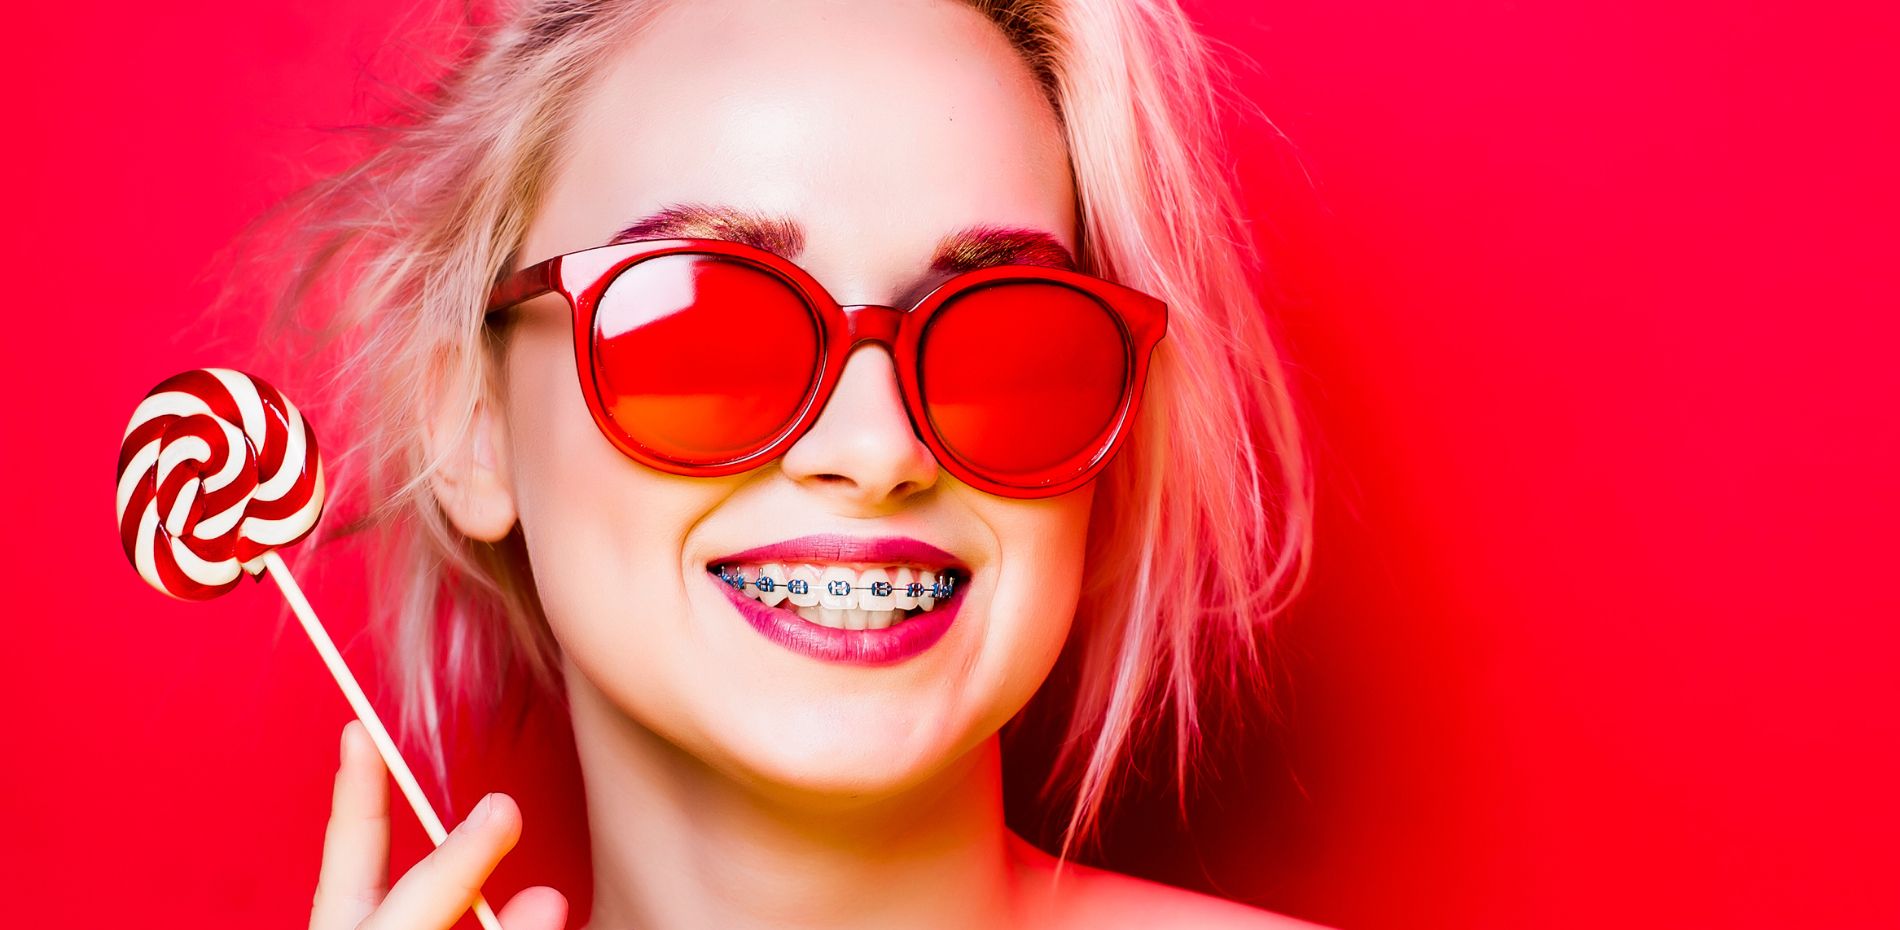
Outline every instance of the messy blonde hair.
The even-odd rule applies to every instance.
[[[1059,858],[1095,834],[1102,805],[1132,751],[1172,706],[1175,772],[1184,780],[1198,746],[1202,702],[1261,682],[1259,638],[1304,582],[1310,560],[1312,496],[1309,463],[1279,354],[1255,289],[1260,265],[1229,178],[1217,125],[1227,81],[1176,0],[976,0],[971,4],[1000,28],[1039,81],[1064,128],[1076,183],[1082,269],[1154,294],[1170,306],[1169,332],[1156,350],[1135,434],[1098,481],[1071,660],[1078,673],[1058,754],[1042,796],[1074,792]],[[497,396],[499,347],[482,318],[487,289],[512,264],[585,84],[658,7],[652,0],[523,0],[518,8],[464,18],[461,48],[439,82],[398,109],[359,162],[287,199],[269,217],[291,237],[271,255],[290,264],[271,332],[297,328],[330,364],[311,398],[332,432],[355,443],[329,455],[335,500],[356,502],[325,538],[362,534],[373,543],[374,620],[400,704],[398,732],[423,749],[445,786],[444,717],[456,708],[493,705],[505,675],[524,670],[538,692],[563,701],[557,649],[536,597],[519,528],[495,544],[462,537],[439,508],[430,484],[446,453],[429,454],[428,417],[447,390],[466,431],[481,397]]]

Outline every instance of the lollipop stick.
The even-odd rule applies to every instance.
[[[267,569],[280,588],[306,632],[359,718],[367,729],[384,761],[433,843],[440,847],[447,835],[443,825],[383,726],[378,716],[292,577],[287,566],[274,550],[263,555]],[[473,908],[484,930],[502,930],[498,919],[478,892],[473,903]]]

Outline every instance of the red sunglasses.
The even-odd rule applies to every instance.
[[[838,382],[849,351],[867,340],[887,346],[914,431],[948,472],[981,491],[1014,498],[1043,498],[1076,489],[1100,471],[1120,447],[1135,416],[1151,351],[1166,332],[1166,304],[1134,289],[1065,269],[1009,264],[964,272],[934,288],[908,311],[881,305],[840,306],[808,272],[772,252],[727,240],[663,239],[591,248],[548,259],[509,276],[492,291],[487,318],[549,291],[563,295],[572,310],[575,355],[583,395],[600,430],[634,461],[675,475],[713,477],[753,469],[783,454],[816,420]]]

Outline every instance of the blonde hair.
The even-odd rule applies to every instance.
[[[1098,481],[1076,626],[1078,685],[1043,799],[1074,791],[1059,858],[1096,834],[1101,808],[1131,751],[1171,704],[1177,781],[1183,786],[1198,746],[1202,701],[1260,684],[1260,636],[1304,583],[1311,554],[1312,474],[1280,357],[1254,285],[1261,267],[1226,171],[1217,122],[1229,85],[1175,0],[978,0],[970,4],[999,27],[1042,84],[1064,127],[1076,179],[1083,269],[1157,295],[1170,306],[1169,332],[1156,351],[1135,435]],[[270,332],[297,328],[330,363],[316,399],[329,435],[353,438],[347,450],[326,449],[337,505],[355,511],[326,540],[368,532],[377,629],[400,704],[398,731],[425,749],[439,782],[446,785],[445,716],[454,709],[491,710],[503,676],[524,669],[539,692],[562,701],[557,649],[536,598],[519,529],[492,545],[459,535],[434,500],[426,434],[432,372],[459,393],[461,429],[469,428],[479,394],[499,391],[498,345],[481,317],[487,288],[512,263],[583,86],[657,6],[649,1],[529,0],[498,19],[466,21],[471,36],[443,80],[392,118],[365,159],[286,200],[259,224],[289,237],[270,257],[289,265]]]

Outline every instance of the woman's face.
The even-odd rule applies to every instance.
[[[1093,487],[1032,502],[988,495],[950,477],[912,431],[886,349],[867,343],[849,356],[836,390],[813,427],[781,459],[731,477],[688,479],[629,461],[600,434],[580,395],[565,304],[547,296],[527,305],[510,344],[501,416],[507,492],[526,539],[540,598],[580,688],[722,772],[750,783],[836,795],[888,793],[919,782],[997,730],[1043,682],[1071,626]],[[613,60],[589,92],[522,249],[521,264],[601,244],[671,206],[708,206],[789,221],[772,247],[810,272],[839,303],[905,306],[951,273],[932,268],[944,238],[976,225],[1041,231],[1074,253],[1074,203],[1066,150],[1056,119],[1029,71],[992,23],[958,3],[933,0],[843,5],[723,0],[671,6]],[[809,534],[912,538],[945,550],[970,571],[953,624],[931,647],[900,661],[865,665],[818,659],[775,642],[750,625],[710,571],[723,556]],[[691,221],[679,227],[644,226],[645,237],[735,238],[732,225]]]

